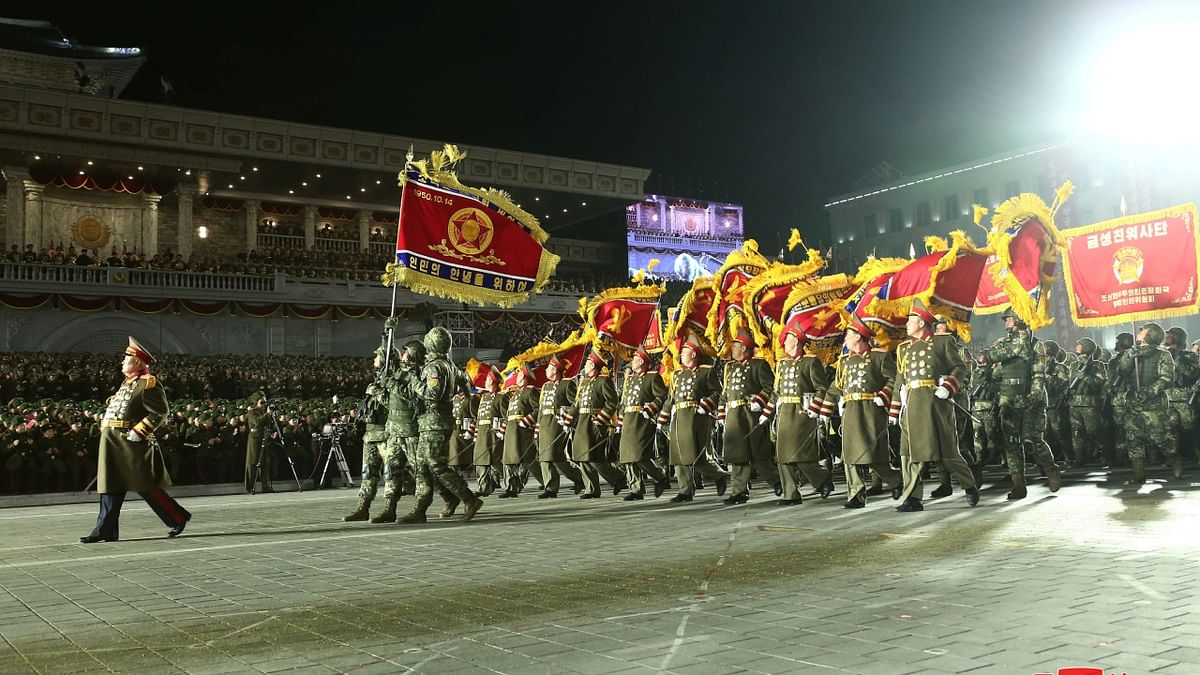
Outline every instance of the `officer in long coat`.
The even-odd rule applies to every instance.
[[[666,431],[669,441],[669,461],[674,465],[679,486],[678,493],[670,500],[675,503],[692,501],[696,490],[695,474],[698,470],[704,477],[714,480],[720,497],[727,488],[728,474],[710,462],[706,454],[706,448],[711,439],[714,424],[715,400],[720,392],[720,379],[711,365],[701,364],[702,352],[698,338],[689,334],[679,349],[681,367],[673,373],[670,392],[657,419],[658,428]]]
[[[566,447],[568,435],[565,417],[575,398],[576,383],[574,379],[564,379],[560,376],[572,366],[568,358],[557,355],[552,356],[546,366],[547,381],[541,386],[537,421],[538,429],[538,459],[544,491],[538,495],[538,499],[557,498],[560,482],[560,474],[575,484],[575,494],[579,494],[583,487],[582,476],[578,467],[573,465],[567,458]]]
[[[923,510],[922,499],[921,471],[925,462],[940,461],[964,488],[970,506],[978,504],[979,492],[970,468],[959,451],[954,407],[950,400],[958,390],[966,369],[953,338],[945,335],[933,335],[931,329],[935,317],[919,298],[914,300],[906,325],[908,339],[899,345],[896,352],[897,370],[891,388],[901,394],[892,401],[889,412],[889,423],[901,425],[901,459],[905,485],[902,504],[896,510],[907,512]]]
[[[97,490],[101,496],[99,515],[91,533],[79,539],[83,543],[119,540],[119,523],[120,511],[127,491],[137,491],[168,528],[168,537],[179,536],[191,518],[191,514],[164,491],[171,483],[162,453],[149,437],[166,418],[169,407],[163,387],[149,371],[149,367],[156,359],[131,336],[122,365],[123,383],[109,400],[102,423],[97,471]]]
[[[624,476],[607,460],[607,445],[611,440],[618,398],[612,379],[602,373],[608,363],[604,356],[592,350],[584,363],[582,377],[578,383],[574,404],[569,411],[570,423],[573,428],[571,447],[572,458],[580,465],[584,487],[580,499],[591,499],[600,497],[599,479],[601,474],[617,494],[624,484]]]
[[[842,403],[842,442],[843,464],[848,486],[846,508],[863,508],[867,502],[866,487],[860,473],[860,467],[871,467],[891,489],[894,498],[898,498],[903,488],[902,474],[889,465],[887,409],[890,405],[896,366],[894,355],[884,349],[870,347],[873,331],[854,315],[844,337],[845,354],[838,360],[835,377],[823,396],[821,415],[822,422],[828,418],[839,398]]]
[[[763,409],[774,397],[774,374],[765,360],[754,357],[755,342],[748,331],[740,329],[733,338],[731,346],[731,360],[724,366],[722,392],[718,402],[717,420],[723,424],[722,449],[731,474],[731,494],[723,502],[731,505],[748,502],[751,473],[756,469],[760,479],[773,487],[779,480],[768,428],[762,415]]]
[[[501,377],[499,370],[492,366],[486,379],[484,390],[480,393],[476,408],[477,422],[477,434],[475,440],[473,461],[477,476],[476,494],[481,497],[490,496],[499,483],[499,468],[501,460],[501,440],[498,436],[499,428],[505,409],[505,399],[500,391]]]
[[[774,390],[777,396],[774,406],[768,412],[774,411],[776,429],[776,458],[782,483],[781,505],[791,505],[803,503],[799,488],[805,478],[826,498],[832,491],[833,485],[831,473],[820,465],[820,450],[817,436],[822,399],[830,381],[829,369],[814,353],[804,353],[805,336],[802,325],[793,318],[784,328],[781,338],[785,356],[777,364]]]
[[[669,486],[669,480],[663,471],[653,460],[654,441],[657,433],[654,422],[668,394],[666,386],[660,374],[651,368],[652,356],[640,346],[631,359],[631,364],[624,377],[620,402],[620,425],[619,462],[624,472],[629,492],[624,499],[630,501],[643,499],[645,490],[643,475],[652,482],[655,498],[659,497]]]
[[[539,403],[539,390],[534,386],[535,378],[527,364],[521,363],[517,372],[516,389],[509,394],[505,418],[502,428],[503,440],[502,452],[504,491],[498,498],[514,498],[518,496],[524,484],[522,466],[528,464],[535,452],[534,427],[534,415]]]

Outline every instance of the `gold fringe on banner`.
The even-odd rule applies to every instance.
[[[722,288],[725,276],[735,269],[744,272],[751,278],[765,271],[770,263],[759,251],[757,241],[753,239],[746,239],[741,248],[731,252],[713,276],[713,287],[717,294],[707,316],[705,336],[716,349],[723,350],[725,340],[721,333],[723,317],[718,316],[723,299]]]
[[[748,318],[749,329],[757,345],[775,351],[771,346],[773,337],[767,334],[768,330],[782,321],[782,317],[762,317],[759,311],[759,301],[763,293],[772,288],[789,288],[798,283],[812,278],[826,266],[827,262],[822,254],[817,249],[807,249],[807,257],[805,261],[798,264],[773,263],[762,273],[749,280],[746,284],[741,306]],[[793,230],[798,243],[798,230]]]
[[[998,263],[987,269],[994,283],[1006,293],[1013,311],[1034,331],[1054,323],[1050,313],[1050,293],[1055,276],[1040,275],[1038,298],[1034,298],[1020,283],[1011,272],[1011,243],[1024,224],[1035,219],[1043,229],[1050,246],[1043,253],[1039,263],[1057,260],[1059,253],[1066,250],[1067,242],[1055,225],[1053,217],[1073,192],[1073,184],[1068,180],[1057,189],[1053,205],[1048,207],[1039,195],[1031,193],[1022,193],[1005,201],[996,209],[991,222],[992,228],[988,235],[988,248],[998,257]],[[1002,305],[982,314],[1003,310]]]

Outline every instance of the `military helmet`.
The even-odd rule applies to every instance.
[[[1140,328],[1146,330],[1146,344],[1154,346],[1161,345],[1165,337],[1165,333],[1161,325],[1151,322],[1144,325]]]
[[[1056,360],[1060,351],[1060,347],[1055,340],[1046,340],[1044,343],[1044,354],[1052,360]]]
[[[1122,348],[1129,348],[1133,346],[1134,342],[1134,337],[1132,333],[1126,332],[1116,335],[1116,344]]]
[[[420,364],[425,361],[427,351],[425,344],[421,341],[413,339],[406,343],[403,349],[407,352],[412,363]]]
[[[1077,341],[1077,345],[1082,346],[1084,355],[1090,357],[1096,353],[1097,349],[1097,345],[1094,340],[1088,337],[1084,337]]]
[[[1173,344],[1182,348],[1186,345],[1188,336],[1185,329],[1178,326],[1169,328],[1166,332],[1166,334],[1172,336]]]
[[[1015,312],[1011,306],[1005,310],[1001,316],[1002,320],[1006,320],[1010,318],[1014,319],[1014,320],[1018,326],[1022,327],[1026,326],[1025,321]]]
[[[452,342],[451,335],[446,328],[439,326],[435,326],[426,335],[423,341],[424,345],[428,351],[436,355],[444,355],[448,353],[451,347]]]

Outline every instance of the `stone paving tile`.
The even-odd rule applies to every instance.
[[[1200,493],[1178,491],[1168,500],[1147,495],[1112,497],[1116,492],[1070,481],[1058,496],[1011,504],[991,490],[978,510],[939,500],[911,519],[880,502],[848,519],[836,499],[780,511],[767,499],[729,510],[708,497],[679,509],[656,503],[490,500],[475,523],[407,527],[340,523],[340,516],[354,503],[351,491],[186,499],[197,518],[184,537],[169,541],[142,502],[127,505],[120,544],[73,545],[95,505],[43,506],[0,513],[0,538],[23,543],[0,553],[0,672],[54,671],[249,672],[475,672],[556,673],[667,672],[859,672],[864,673],[1033,672],[1032,666],[1094,663],[1135,671],[1178,672],[1200,661],[1200,547],[1190,526],[1200,514]],[[759,530],[757,524],[796,528],[780,532]]]

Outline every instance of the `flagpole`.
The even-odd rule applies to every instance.
[[[406,156],[406,163],[403,169],[401,185],[402,189],[397,224],[397,253],[404,212],[403,206],[405,193],[404,186],[407,181],[407,171],[414,157],[413,147],[411,143]],[[385,353],[385,361],[382,372],[387,373],[395,330],[394,325],[388,330],[387,347]],[[392,289],[389,313],[389,319],[394,319],[396,312],[396,305],[398,286],[398,281],[392,277]],[[399,265],[399,259],[395,256],[394,264]]]

